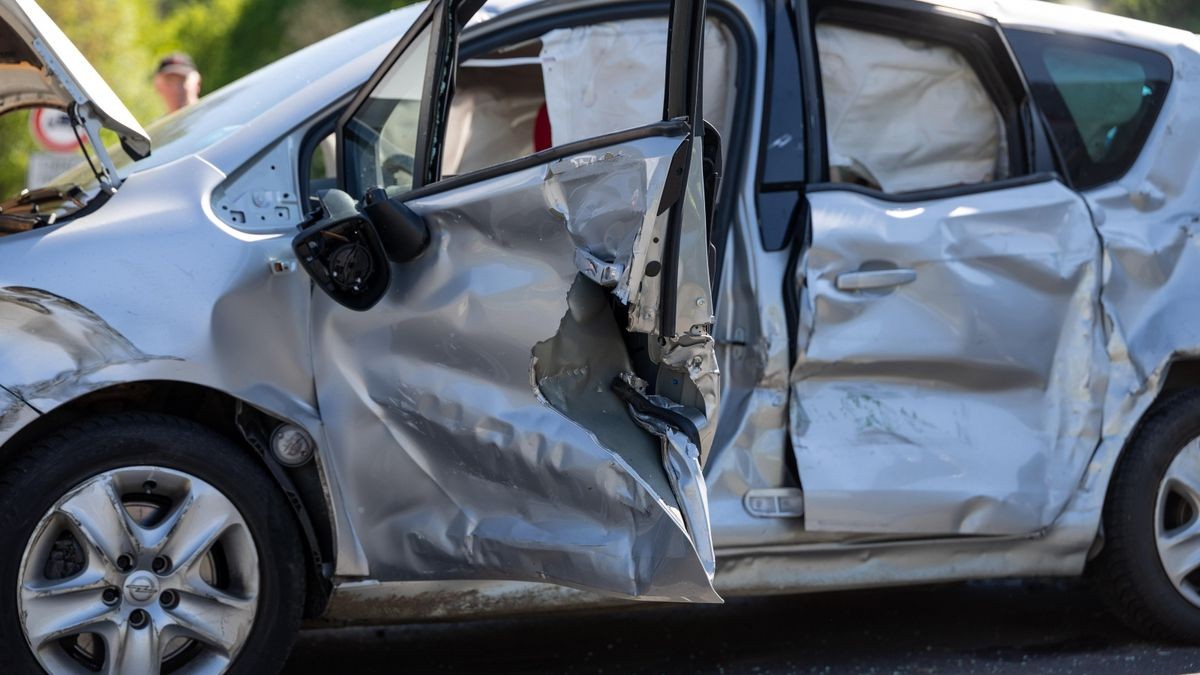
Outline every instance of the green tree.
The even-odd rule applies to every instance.
[[[409,4],[414,0],[37,0],[82,51],[141,122],[146,123],[162,115],[164,109],[153,88],[153,70],[158,59],[170,51],[190,52],[202,73],[204,92],[212,91],[295,50],[387,10]],[[0,116],[0,198],[13,195],[24,186],[27,159],[34,146],[29,130],[27,111]]]
[[[75,0],[42,0],[41,4],[108,80],[118,94],[130,104],[133,113],[143,120],[162,111],[152,94],[149,76],[154,58],[145,50],[125,46],[139,44],[141,31],[152,23],[153,14],[149,5],[143,2],[79,2]],[[29,131],[28,112],[22,111],[0,117],[0,196],[11,196],[24,186],[26,160],[34,145]]]
[[[201,46],[195,46],[193,55],[204,74],[206,87],[223,85],[298,49],[393,8],[410,4],[415,0],[256,0],[245,2],[222,36]]]
[[[1122,15],[1180,28],[1195,32],[1200,29],[1200,5],[1193,0],[1109,0],[1104,9]]]

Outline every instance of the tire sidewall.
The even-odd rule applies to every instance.
[[[1106,534],[1111,541],[1102,554],[1105,563],[1123,572],[1152,624],[1153,637],[1188,642],[1200,641],[1200,606],[1194,605],[1176,588],[1164,569],[1158,549],[1157,518],[1157,502],[1164,477],[1171,464],[1185,447],[1200,436],[1200,396],[1191,393],[1169,399],[1152,412],[1118,465],[1118,475],[1105,508]],[[1147,633],[1144,619],[1137,626]]]
[[[296,636],[302,609],[305,578],[304,560],[294,515],[258,458],[219,435],[189,422],[163,416],[134,414],[98,420],[54,437],[30,450],[29,454],[0,476],[0,550],[12,552],[0,558],[0,636],[0,663],[28,664],[28,672],[39,672],[37,662],[29,648],[20,623],[16,596],[20,563],[36,525],[65,493],[100,473],[126,467],[151,465],[188,473],[212,485],[228,497],[245,520],[257,550],[260,582],[254,625],[229,673],[256,673],[277,671]]]

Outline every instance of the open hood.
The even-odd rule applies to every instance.
[[[32,107],[48,107],[76,111],[78,120],[86,129],[92,144],[109,170],[111,180],[117,179],[99,140],[99,128],[106,128],[116,133],[130,156],[139,159],[150,154],[151,144],[148,135],[113,91],[70,40],[33,0],[0,0],[0,114],[19,108]]]

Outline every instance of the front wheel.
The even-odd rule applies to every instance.
[[[1147,416],[1118,465],[1104,510],[1105,546],[1092,566],[1093,579],[1107,598],[1109,606],[1130,626],[1153,639],[1200,643],[1200,392],[1190,391],[1170,397]]]
[[[259,462],[221,436],[189,422],[165,416],[132,414],[94,420],[55,436],[16,460],[0,477],[0,550],[12,552],[0,559],[0,600],[2,604],[0,662],[26,665],[18,673],[41,668],[51,673],[265,672],[279,670],[299,628],[305,578],[302,546],[288,505]]]

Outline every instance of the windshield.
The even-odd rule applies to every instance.
[[[386,14],[353,27],[266,66],[204,97],[197,103],[146,126],[152,142],[152,154],[136,162],[117,144],[107,149],[123,180],[132,174],[160,166],[203,150],[218,142],[288,98],[292,94],[331,70],[331,64],[345,64],[382,45],[392,46],[420,13],[421,6],[412,6]],[[96,180],[87,164],[82,163],[56,180],[55,185],[79,185],[89,192],[96,187]],[[347,90],[361,83],[347,82]]]

